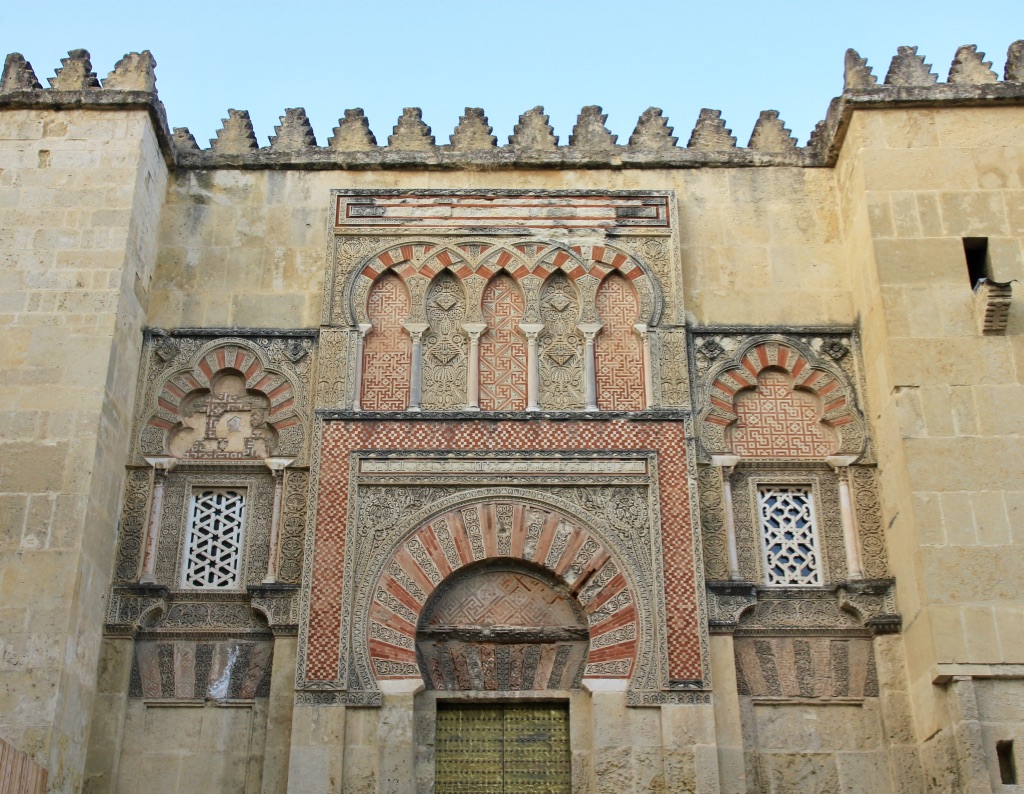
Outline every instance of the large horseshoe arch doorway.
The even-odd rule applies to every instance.
[[[628,679],[634,669],[640,636],[637,598],[620,561],[596,533],[568,514],[541,504],[498,499],[460,506],[430,520],[406,537],[385,563],[375,584],[368,636],[372,666],[381,684],[388,678],[421,678],[426,689],[418,695],[417,744],[429,749],[420,761],[432,766],[435,792],[572,791],[569,716],[590,699],[580,686],[587,677]]]
[[[442,692],[545,692],[579,688],[590,644],[586,618],[579,603],[550,572],[520,560],[498,559],[469,565],[444,580],[424,606],[417,628],[417,653],[426,688]],[[571,791],[571,761],[568,702],[478,702],[438,700],[436,711],[435,758],[435,792],[446,794],[468,792]]]

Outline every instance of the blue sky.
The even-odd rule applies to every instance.
[[[232,2],[50,2],[43,5],[9,0],[0,7],[0,53],[22,52],[44,84],[68,49],[86,47],[101,79],[124,52],[151,49],[157,60],[158,89],[173,126],[188,126],[204,149],[230,107],[249,110],[262,146],[286,107],[305,107],[322,146],[346,108],[364,107],[378,142],[384,144],[404,106],[420,106],[439,143],[446,143],[465,106],[483,106],[502,145],[522,112],[543,104],[564,145],[582,105],[599,104],[609,115],[608,126],[625,144],[641,111],[652,105],[663,108],[684,146],[701,107],[717,108],[744,146],[761,109],[777,109],[802,144],[841,88],[845,48],[855,47],[882,79],[897,45],[917,45],[943,81],[958,45],[972,43],[985,52],[1001,77],[1008,44],[1024,35],[1024,0],[947,1],[879,0],[776,2],[717,2],[517,0],[509,3],[438,1]]]

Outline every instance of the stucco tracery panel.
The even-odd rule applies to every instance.
[[[280,335],[211,337],[207,334],[153,334],[147,335],[145,365],[139,379],[135,437],[137,461],[143,456],[171,455],[188,460],[247,461],[273,455],[304,458],[308,439],[305,412],[309,398],[311,367],[315,342],[310,333],[285,332]]]
[[[690,360],[699,415],[698,431],[702,455],[727,453],[733,450],[735,432],[741,456],[784,459],[820,459],[833,454],[862,455],[861,462],[871,462],[872,449],[868,443],[866,421],[860,408],[856,336],[849,332],[783,335],[770,333],[706,332],[692,335]],[[815,401],[815,419],[822,427],[808,429],[809,397]],[[774,429],[757,441],[754,423]]]
[[[364,342],[361,399],[361,404],[364,410],[403,410],[408,407],[412,356],[412,342],[403,325],[410,313],[409,293],[402,281],[393,273],[387,273],[374,284],[367,299],[367,315],[372,327]]]
[[[744,458],[756,458],[760,457],[821,459],[834,453],[837,445],[834,433],[821,422],[822,402],[817,396],[794,389],[790,377],[778,370],[766,370],[759,375],[755,389],[741,392],[735,398],[736,421],[728,428],[727,435],[731,451]]]
[[[467,309],[465,289],[453,273],[445,269],[431,284],[426,297],[426,316],[429,329],[423,337],[422,372],[422,408],[439,410],[463,408],[467,402],[468,342],[460,329],[466,318]]]
[[[633,327],[639,319],[639,304],[635,292],[624,277],[612,273],[599,286],[595,299],[597,317],[602,327],[595,340],[595,364],[598,407],[604,410],[640,410],[644,408],[644,372],[641,340]]]
[[[541,292],[541,318],[545,327],[539,339],[540,373],[540,402],[542,408],[555,410],[580,409],[584,406],[583,336],[576,328],[580,318],[579,297],[566,276],[557,272],[544,285]]]

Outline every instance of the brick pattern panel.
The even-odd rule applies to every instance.
[[[361,406],[364,410],[403,410],[408,407],[412,354],[411,338],[402,326],[410,312],[410,299],[405,286],[397,276],[389,272],[372,287],[368,300],[368,318],[373,327],[365,340],[362,375]]]
[[[783,372],[771,370],[763,373],[758,377],[756,390],[738,393],[735,402],[737,420],[730,429],[731,447],[733,452],[743,457],[802,458],[823,458],[833,453],[838,445],[833,432],[819,421],[822,414],[821,400],[814,395],[793,389],[790,378]]]
[[[525,308],[524,298],[512,277],[503,272],[489,282],[483,293],[482,303],[483,315],[487,328],[480,340],[479,396],[481,410],[525,410],[527,402],[526,346],[518,330]]]
[[[684,423],[614,420],[602,422],[533,420],[520,422],[454,421],[423,422],[339,421],[326,423],[323,433],[309,618],[306,678],[312,680],[338,680],[346,526],[349,501],[350,452],[361,449],[490,451],[571,450],[653,450],[658,456],[667,641],[670,679],[702,679]],[[594,599],[592,613],[597,619],[620,612],[609,631],[628,621],[628,612],[619,609],[628,595],[623,575],[613,576]],[[552,561],[558,528],[545,521],[535,542],[530,534],[538,528],[527,525],[509,535],[509,548],[532,545],[534,557]],[[461,516],[462,530],[457,521],[450,525],[457,553],[493,556],[483,541],[481,553],[467,526],[467,516]],[[431,554],[435,568],[449,557],[442,551]],[[430,589],[429,583],[408,578],[414,587]],[[568,552],[568,541],[557,563],[561,566]],[[397,566],[387,566],[388,573],[397,572]]]
[[[603,410],[642,410],[644,406],[644,374],[641,341],[633,326],[638,322],[639,302],[633,289],[625,279],[616,273],[607,277],[598,288],[595,301],[598,317],[603,326],[595,341],[595,363],[598,407]]]
[[[48,774],[46,770],[34,762],[28,754],[17,749],[0,738],[0,791],[15,794],[44,794],[47,789]]]

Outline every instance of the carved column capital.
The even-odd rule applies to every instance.
[[[848,576],[851,580],[863,579],[863,572],[859,540],[859,532],[850,489],[849,467],[856,461],[859,456],[855,455],[826,456],[826,463],[836,471],[839,486],[840,508],[847,562]]]
[[[429,328],[429,324],[416,322],[403,323],[403,327],[410,335],[412,342],[412,368],[410,380],[410,398],[409,411],[421,411],[420,405],[422,392],[422,336]]]
[[[283,487],[283,476],[285,468],[294,462],[295,458],[277,457],[269,457],[263,460],[273,474],[275,483],[274,497],[269,544],[267,569],[263,584],[271,584],[276,583],[279,564],[280,531],[282,507]]]
[[[403,327],[410,335],[414,344],[418,344],[421,342],[422,336],[429,329],[429,325],[425,323],[409,322],[403,323]]]
[[[834,455],[825,457],[825,462],[834,470],[839,477],[844,478],[848,476],[849,467],[857,461],[859,455]]]
[[[466,409],[470,411],[479,411],[479,340],[481,335],[487,328],[486,323],[466,323],[461,326],[463,331],[469,336],[470,346],[468,365],[467,400]]]
[[[170,456],[153,456],[144,458],[148,465],[152,467],[158,477],[163,477],[170,473],[175,468],[179,461],[178,458]]]
[[[156,584],[155,571],[159,537],[159,527],[162,511],[165,478],[177,465],[179,459],[168,456],[145,457],[146,462],[154,469],[154,482],[143,562],[139,583],[144,584]]]
[[[276,478],[282,476],[285,468],[294,463],[295,458],[289,457],[269,457],[264,459],[264,463],[272,471]]]
[[[487,328],[486,323],[464,323],[461,327],[471,341],[477,341],[481,335]]]
[[[732,454],[714,454],[710,456],[712,465],[716,467],[721,468],[726,476],[730,476],[741,461],[741,456]]]
[[[711,455],[711,463],[720,470],[722,481],[728,561],[730,580],[740,581],[742,577],[739,567],[735,520],[731,481],[731,475],[740,461],[740,455]]]
[[[538,337],[545,326],[541,323],[521,323],[519,327],[527,341],[527,411],[539,411],[539,377]]]
[[[585,380],[584,384],[585,410],[590,411],[596,411],[600,409],[597,403],[596,374],[596,368],[594,344],[595,337],[602,327],[601,323],[578,323],[577,328],[583,334],[585,347],[584,354],[584,372]]]
[[[528,340],[536,341],[537,337],[544,327],[542,323],[521,323],[519,327],[520,330]]]
[[[368,323],[359,323],[357,326],[356,349],[356,353],[353,404],[353,410],[357,411],[361,411],[361,398],[363,374],[365,338],[372,329],[372,324]]]

